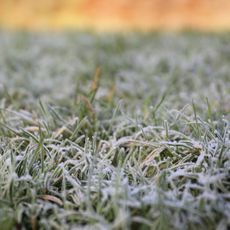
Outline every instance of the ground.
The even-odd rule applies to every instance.
[[[0,229],[184,229],[213,229],[224,230],[230,228],[230,122],[230,75],[230,34],[205,34],[192,32],[182,33],[160,33],[96,34],[87,32],[37,33],[9,32],[2,31],[0,37]]]

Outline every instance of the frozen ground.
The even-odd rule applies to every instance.
[[[99,35],[88,33],[77,33],[35,34],[0,32],[0,229],[168,229],[213,229],[224,230],[230,228],[230,119],[230,34],[200,34],[196,33],[178,34],[128,34],[124,35],[110,34]]]

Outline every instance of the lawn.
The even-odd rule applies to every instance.
[[[211,229],[226,230],[230,228],[230,42],[230,33],[214,34],[189,32],[183,33],[158,33],[96,34],[88,32],[36,33],[10,32],[0,31],[0,229],[64,229],[134,229],[187,230]]]

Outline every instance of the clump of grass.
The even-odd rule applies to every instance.
[[[229,83],[226,78],[229,71],[226,37],[230,35],[157,35],[147,35],[131,34],[127,36],[117,35],[61,34],[53,36],[49,34],[13,34],[1,32],[0,49],[5,51],[0,60],[1,95],[0,108],[0,228],[7,229],[142,229],[227,229],[230,225],[229,179],[230,155],[229,90]]]

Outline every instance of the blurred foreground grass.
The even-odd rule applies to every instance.
[[[230,170],[230,131],[229,127],[230,97],[230,57],[229,34],[200,34],[196,33],[180,34],[140,34],[136,33],[123,35],[114,34],[68,33],[20,33],[0,32],[0,205],[0,229],[169,229],[228,229],[230,225]]]

